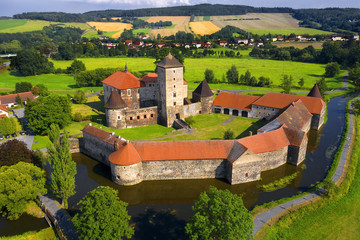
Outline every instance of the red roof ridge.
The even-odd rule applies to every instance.
[[[218,106],[231,108],[245,110],[251,110],[251,104],[259,99],[261,97],[256,96],[240,94],[233,93],[227,92],[221,92],[214,100],[213,106]]]

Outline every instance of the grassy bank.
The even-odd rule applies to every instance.
[[[4,237],[0,237],[0,240],[53,240],[58,239],[55,234],[54,230],[50,227],[37,231],[33,231],[27,232],[23,234],[14,236]]]

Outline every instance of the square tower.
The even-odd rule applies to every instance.
[[[184,83],[183,76],[183,65],[174,57],[169,53],[157,66],[160,98],[159,99],[159,112],[160,122],[168,127],[172,126],[173,122],[177,119],[183,119],[184,115],[183,106],[184,99],[183,92]]]

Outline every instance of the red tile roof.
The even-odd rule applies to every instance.
[[[102,83],[104,83],[117,89],[123,89],[140,88],[140,82],[134,75],[127,71],[117,71],[102,81]]]
[[[188,83],[184,80],[183,79],[183,84],[186,85],[188,85]]]
[[[278,150],[287,146],[291,144],[290,143],[287,136],[284,131],[283,127],[279,128],[279,129],[269,132],[259,134],[247,137],[237,140],[237,142],[238,142],[251,151],[256,154],[259,153],[269,152],[273,151]]]
[[[140,79],[141,82],[157,82],[158,80],[158,74],[156,73],[149,73],[147,74]]]
[[[205,140],[203,141],[174,141],[152,142],[132,142],[135,148],[143,160],[144,161],[171,160],[180,160],[215,159],[226,159],[231,149],[234,140]]]
[[[139,154],[136,150],[131,142],[124,142],[118,151],[116,151],[109,155],[109,161],[115,164],[119,165],[126,166],[138,163],[142,161],[142,160]]]
[[[254,102],[253,105],[257,105],[267,107],[273,108],[282,109],[286,107],[292,103],[300,99],[301,99],[310,113],[315,114],[321,114],[321,112],[324,106],[325,106],[325,102],[320,98],[311,97],[305,96],[295,95],[276,93],[268,93],[263,96]]]
[[[100,129],[86,124],[82,130],[83,132],[95,137],[99,138],[101,140],[110,144],[114,144],[119,138],[119,136]]]
[[[5,114],[1,114],[0,117],[0,119],[8,116]]]
[[[308,137],[307,136],[305,132],[297,129],[293,129],[285,127],[284,126],[284,131],[288,138],[291,145],[295,146],[300,147],[302,142],[303,142],[304,138]]]
[[[288,128],[302,129],[305,125],[312,118],[312,114],[308,111],[306,107],[303,103],[301,99],[299,99],[291,105],[282,113],[276,118],[279,122],[281,124],[285,124]]]
[[[7,112],[9,112],[6,107],[5,105],[0,105],[0,110]]]
[[[218,106],[230,108],[246,110],[251,110],[251,104],[260,98],[261,97],[255,96],[245,95],[226,92],[222,92],[217,96],[216,97],[213,104],[214,106]]]
[[[0,104],[12,104],[16,103],[16,99],[17,95],[19,95],[23,102],[27,100],[27,98],[32,99],[30,100],[35,100],[34,96],[33,96],[32,92],[23,92],[25,93],[20,93],[12,94],[8,95],[0,96]]]

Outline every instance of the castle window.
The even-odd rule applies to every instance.
[[[144,115],[144,119],[148,118],[147,117],[147,115]]]
[[[118,120],[121,120],[121,116],[118,116]]]
[[[153,114],[149,115],[152,117],[155,115]]]
[[[137,116],[137,119],[140,119],[140,116]]]
[[[245,173],[245,177],[248,177],[248,173]]]
[[[133,120],[133,117],[130,117],[130,120]]]
[[[172,79],[175,81],[175,78]]]
[[[174,92],[173,95],[173,97],[176,97],[176,92]]]
[[[129,89],[127,89],[127,95],[130,96],[131,96],[131,90]]]
[[[175,70],[173,70],[173,73],[175,73]]]
[[[176,102],[174,102],[173,105],[176,106]]]
[[[174,85],[174,90],[176,87],[176,85]]]

